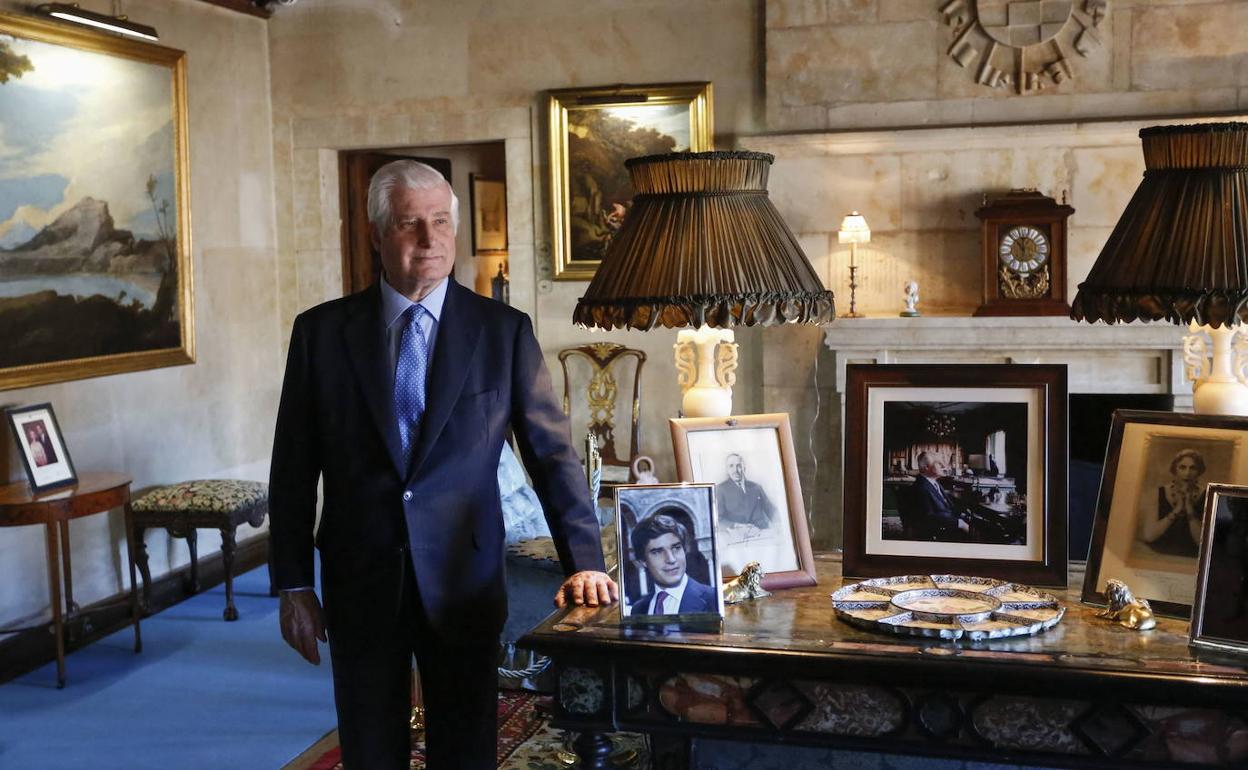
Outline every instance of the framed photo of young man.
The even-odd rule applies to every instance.
[[[41,491],[77,482],[77,477],[50,402],[25,407],[8,409],[7,413],[16,443],[32,490]]]
[[[662,484],[658,485],[623,485],[615,488],[615,500],[622,600],[619,604],[622,623],[646,623],[701,622],[723,619],[723,599],[720,584],[720,556],[715,533],[715,501],[713,484]]]
[[[816,578],[788,414],[780,413],[716,418],[689,418],[669,420],[678,475],[682,481],[714,484],[718,521],[717,530],[724,580],[738,576],[750,561],[758,561],[764,573],[762,586],[769,590],[816,584]]]
[[[1227,652],[1248,653],[1248,486],[1211,483],[1207,489],[1195,597],[1192,608],[1189,639],[1192,646]]]
[[[844,575],[869,577],[922,573],[968,574],[1050,586],[1067,585],[1066,505],[1067,495],[1067,377],[1065,365],[852,365],[847,366],[844,495]]]
[[[1147,599],[1158,614],[1187,618],[1192,608],[1206,507],[1206,491],[1211,483],[1248,485],[1248,418],[1153,411],[1119,410],[1114,413],[1094,522],[1081,600],[1093,604],[1105,605],[1104,584],[1113,577],[1126,583],[1137,598]]]

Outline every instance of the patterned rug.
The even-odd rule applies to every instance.
[[[497,756],[499,770],[568,770],[579,766],[576,756],[570,749],[570,734],[549,725],[550,697],[522,691],[500,691],[498,706],[499,739]],[[645,739],[639,734],[617,733],[610,736],[615,748],[609,760],[613,766],[626,770],[648,766]],[[331,733],[332,746],[308,765],[296,764],[309,770],[343,770],[336,733]],[[423,736],[417,733],[413,737],[410,770],[425,770]]]

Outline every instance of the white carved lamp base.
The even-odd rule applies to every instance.
[[[732,393],[738,359],[733,330],[703,326],[695,330],[687,329],[679,331],[674,350],[679,383],[683,391],[682,412],[685,417],[725,417],[731,414]]]
[[[1189,328],[1190,333],[1184,337],[1184,357],[1188,379],[1194,383],[1194,411],[1199,414],[1248,415],[1248,387],[1245,383],[1245,369],[1248,364],[1248,339],[1242,325],[1211,327],[1207,325],[1199,326],[1193,321]]]

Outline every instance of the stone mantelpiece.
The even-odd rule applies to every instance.
[[[824,344],[834,354],[836,365],[836,391],[844,394],[846,363],[943,363],[952,365],[977,363],[1066,363],[1070,393],[1113,393],[1174,394],[1176,410],[1191,409],[1191,385],[1185,380],[1182,353],[1183,327],[1158,323],[1109,325],[1078,323],[1062,317],[922,317],[841,319],[824,327]]]

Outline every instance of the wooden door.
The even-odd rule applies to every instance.
[[[385,164],[395,160],[408,159],[420,161],[438,170],[451,183],[451,163],[449,159],[413,156],[372,151],[341,151],[340,159],[341,210],[343,214],[342,248],[343,256],[343,283],[344,295],[362,291],[376,281],[381,271],[379,255],[371,243],[367,211],[367,196],[368,186],[373,174]]]

